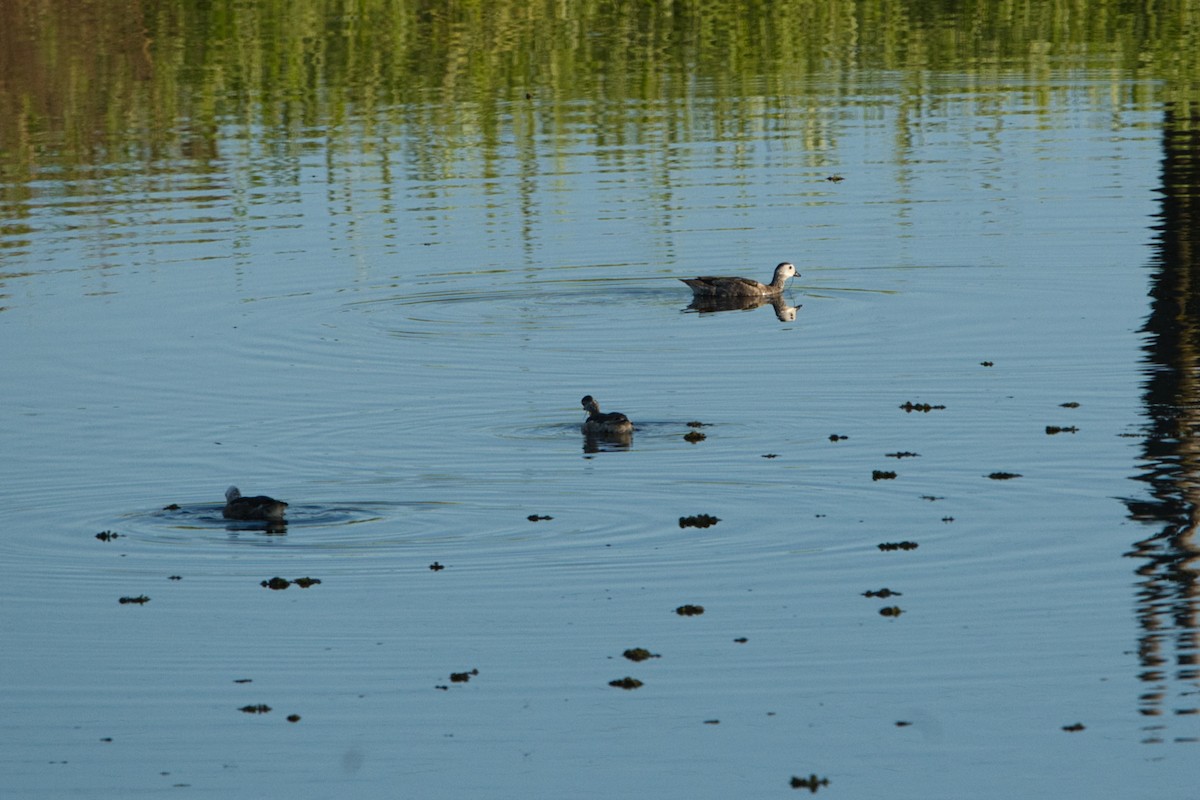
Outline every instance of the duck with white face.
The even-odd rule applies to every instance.
[[[689,286],[696,297],[758,297],[767,298],[780,295],[784,290],[787,280],[798,274],[794,265],[788,262],[781,262],[776,266],[771,284],[764,284],[752,279],[739,277],[717,276],[702,276],[690,279],[679,279]]]
[[[243,497],[236,486],[231,486],[225,491],[226,503],[222,513],[223,517],[227,519],[250,521],[264,521],[278,523],[286,522],[284,516],[288,503],[263,495],[248,497]]]

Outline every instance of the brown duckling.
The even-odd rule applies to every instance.
[[[597,402],[590,394],[581,399],[582,406],[588,415],[582,426],[582,433],[589,435],[627,435],[633,432],[633,425],[624,414],[617,412],[602,413]]]

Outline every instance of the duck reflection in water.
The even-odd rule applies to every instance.
[[[585,437],[584,451],[589,453],[598,452],[604,444],[614,444],[627,447],[631,444],[634,427],[626,415],[619,412],[601,412],[598,403],[590,394],[581,399],[581,404],[587,416],[580,429]]]
[[[686,310],[703,314],[728,311],[751,310],[767,304],[772,306],[779,322],[795,322],[797,315],[797,311],[802,306],[790,306],[781,296],[767,297],[744,296],[736,297],[696,296]]]
[[[280,532],[286,530],[287,521],[284,517],[288,503],[263,495],[248,497],[243,497],[236,486],[231,486],[225,491],[226,503],[221,515],[226,519],[242,521],[263,522],[268,523],[267,531],[272,532]]]

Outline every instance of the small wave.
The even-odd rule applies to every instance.
[[[289,504],[286,515],[287,527],[332,527],[380,520],[388,518],[387,504],[379,503],[353,506],[347,505],[333,506]],[[232,520],[227,519],[222,516],[223,504],[208,504],[182,506],[173,505],[147,514],[148,518],[160,521],[168,527],[187,529],[220,527],[225,529],[250,530],[263,528],[266,523]]]

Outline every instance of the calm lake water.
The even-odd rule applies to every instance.
[[[183,795],[221,797],[781,797],[812,775],[831,798],[1192,797],[1200,733],[1193,434],[1199,335],[1191,298],[1200,124],[1164,54],[1182,49],[1165,17],[1154,37],[1100,24],[1117,9],[1099,2],[1084,29],[988,17],[990,6],[894,20],[870,3],[748,11],[737,8],[568,12],[499,3],[489,16],[368,2],[357,14],[309,2],[80,14],[5,3],[0,244],[0,436],[5,534],[0,541],[0,796],[30,798]],[[700,312],[679,277],[730,273],[764,280],[785,259],[799,268],[779,307]],[[220,517],[227,485],[289,501],[284,532]],[[635,421],[632,443],[591,446],[580,433],[583,394]],[[275,592],[261,584],[274,576],[321,580]],[[682,527],[682,516],[715,515],[711,527]],[[635,663],[622,653],[641,646],[658,656]]]

